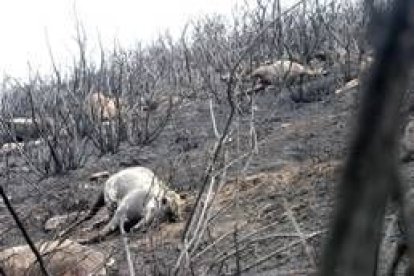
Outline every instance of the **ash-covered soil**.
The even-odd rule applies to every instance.
[[[255,96],[254,129],[257,135],[257,150],[249,160],[241,157],[251,150],[251,111],[236,116],[231,128],[233,138],[226,146],[229,161],[239,158],[228,170],[226,180],[216,197],[210,222],[197,248],[191,252],[191,263],[184,274],[191,271],[196,275],[222,275],[233,274],[238,268],[246,275],[309,275],[315,271],[332,209],[337,181],[346,152],[357,104],[358,89],[339,94],[333,93],[333,86],[327,92],[306,102],[297,103],[291,100],[291,91],[268,90]],[[126,167],[140,165],[151,168],[163,178],[168,180],[171,186],[190,195],[186,211],[188,217],[215,142],[208,100],[189,101],[173,110],[173,116],[160,138],[150,145],[141,147],[133,147],[123,144],[118,154],[90,157],[84,168],[61,175],[39,180],[21,156],[3,156],[0,165],[0,181],[33,240],[52,239],[56,233],[43,230],[45,221],[54,216],[85,210],[93,201],[103,182],[90,183],[88,177],[95,172],[106,170],[112,173]],[[180,241],[184,223],[171,224],[164,223],[145,232],[129,234],[129,242],[137,275],[168,275],[173,268],[180,253]],[[118,234],[114,234],[104,241],[90,246],[115,257],[114,275],[128,275],[128,269],[122,242]],[[0,249],[24,243],[22,236],[2,202],[0,208]],[[224,102],[214,106],[219,132],[223,127],[229,110],[228,103]],[[82,238],[92,233],[82,230],[91,223],[86,223],[70,234],[71,239]]]

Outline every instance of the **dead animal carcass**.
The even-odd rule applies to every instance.
[[[140,229],[147,226],[155,220],[167,219],[170,221],[178,221],[182,219],[182,211],[184,203],[183,197],[167,187],[165,183],[158,178],[150,169],[143,167],[132,167],[123,170],[109,177],[89,212],[85,217],[69,227],[66,232],[83,222],[90,219],[106,204],[111,214],[109,221],[103,229],[94,236],[79,242],[86,243],[95,242],[108,235],[119,227],[123,227],[124,223],[129,226],[135,229]]]
[[[263,65],[252,71],[250,75],[251,78],[259,81],[262,85],[267,85],[280,83],[285,81],[290,82],[300,79],[299,78],[308,76],[309,77],[318,76],[326,74],[325,70],[319,69],[312,69],[293,61],[287,60],[279,60],[269,64]]]
[[[91,93],[86,98],[86,107],[85,105],[87,115],[89,116],[92,121],[106,121],[114,119],[118,115],[118,110],[115,99],[108,97],[101,93]]]

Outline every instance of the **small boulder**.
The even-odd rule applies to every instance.
[[[104,254],[70,240],[66,240],[62,242],[58,241],[39,242],[35,245],[41,254],[47,270],[53,275],[73,276],[78,275],[107,275],[107,269],[114,261],[110,258],[108,259]],[[11,276],[16,275],[42,275],[40,268],[33,253],[27,244],[22,246],[17,246],[3,250],[0,254],[0,262],[5,274]]]

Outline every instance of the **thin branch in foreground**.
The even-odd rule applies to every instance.
[[[245,272],[256,267],[277,255],[288,250],[297,245],[301,244],[301,240],[296,240],[298,241],[293,241],[287,245],[284,246],[277,249],[273,252],[266,255],[260,258],[251,264],[250,264],[243,268],[241,272]],[[305,241],[309,239],[311,239],[325,232],[323,231],[319,231],[321,232],[315,232],[305,237]]]
[[[290,207],[286,198],[283,198],[283,205],[285,209],[286,213],[294,228],[304,248],[306,254],[313,269],[314,268],[316,267],[316,263],[313,250],[312,249],[310,245],[306,242],[306,238],[305,236],[301,230],[299,225],[295,217],[294,216],[292,209]]]
[[[121,218],[119,228],[120,228],[122,243],[123,241],[125,251],[126,253],[126,257],[128,265],[129,273],[130,276],[135,276],[135,273],[132,259],[130,249],[128,243],[128,239],[125,230],[125,223],[126,219],[125,218]]]
[[[221,135],[219,133],[217,128],[215,116],[214,111],[213,103],[213,99],[211,99],[209,100],[210,112],[211,118],[214,132],[216,139],[219,139]]]
[[[47,270],[44,263],[42,258],[39,252],[32,241],[14,209],[11,205],[11,204],[2,186],[0,186],[0,195],[2,198],[6,206],[16,223],[18,227],[21,231],[24,237],[30,248],[34,254],[39,264],[41,270],[43,274],[48,276],[51,275]]]
[[[239,249],[238,234],[238,228],[236,223],[234,226],[234,231],[233,235],[234,241],[234,246],[236,251],[235,255],[236,261],[236,271],[235,275],[241,276],[240,255]]]

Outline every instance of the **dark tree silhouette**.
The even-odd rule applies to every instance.
[[[376,269],[377,252],[381,237],[381,232],[387,199],[392,195],[396,195],[399,201],[402,187],[399,181],[397,170],[397,138],[400,106],[407,86],[410,66],[413,57],[414,49],[413,25],[414,1],[399,0],[394,3],[389,23],[382,36],[378,41],[382,41],[377,48],[375,63],[363,93],[362,104],[354,137],[339,188],[339,199],[334,216],[330,234],[324,253],[320,275],[375,275]]]

